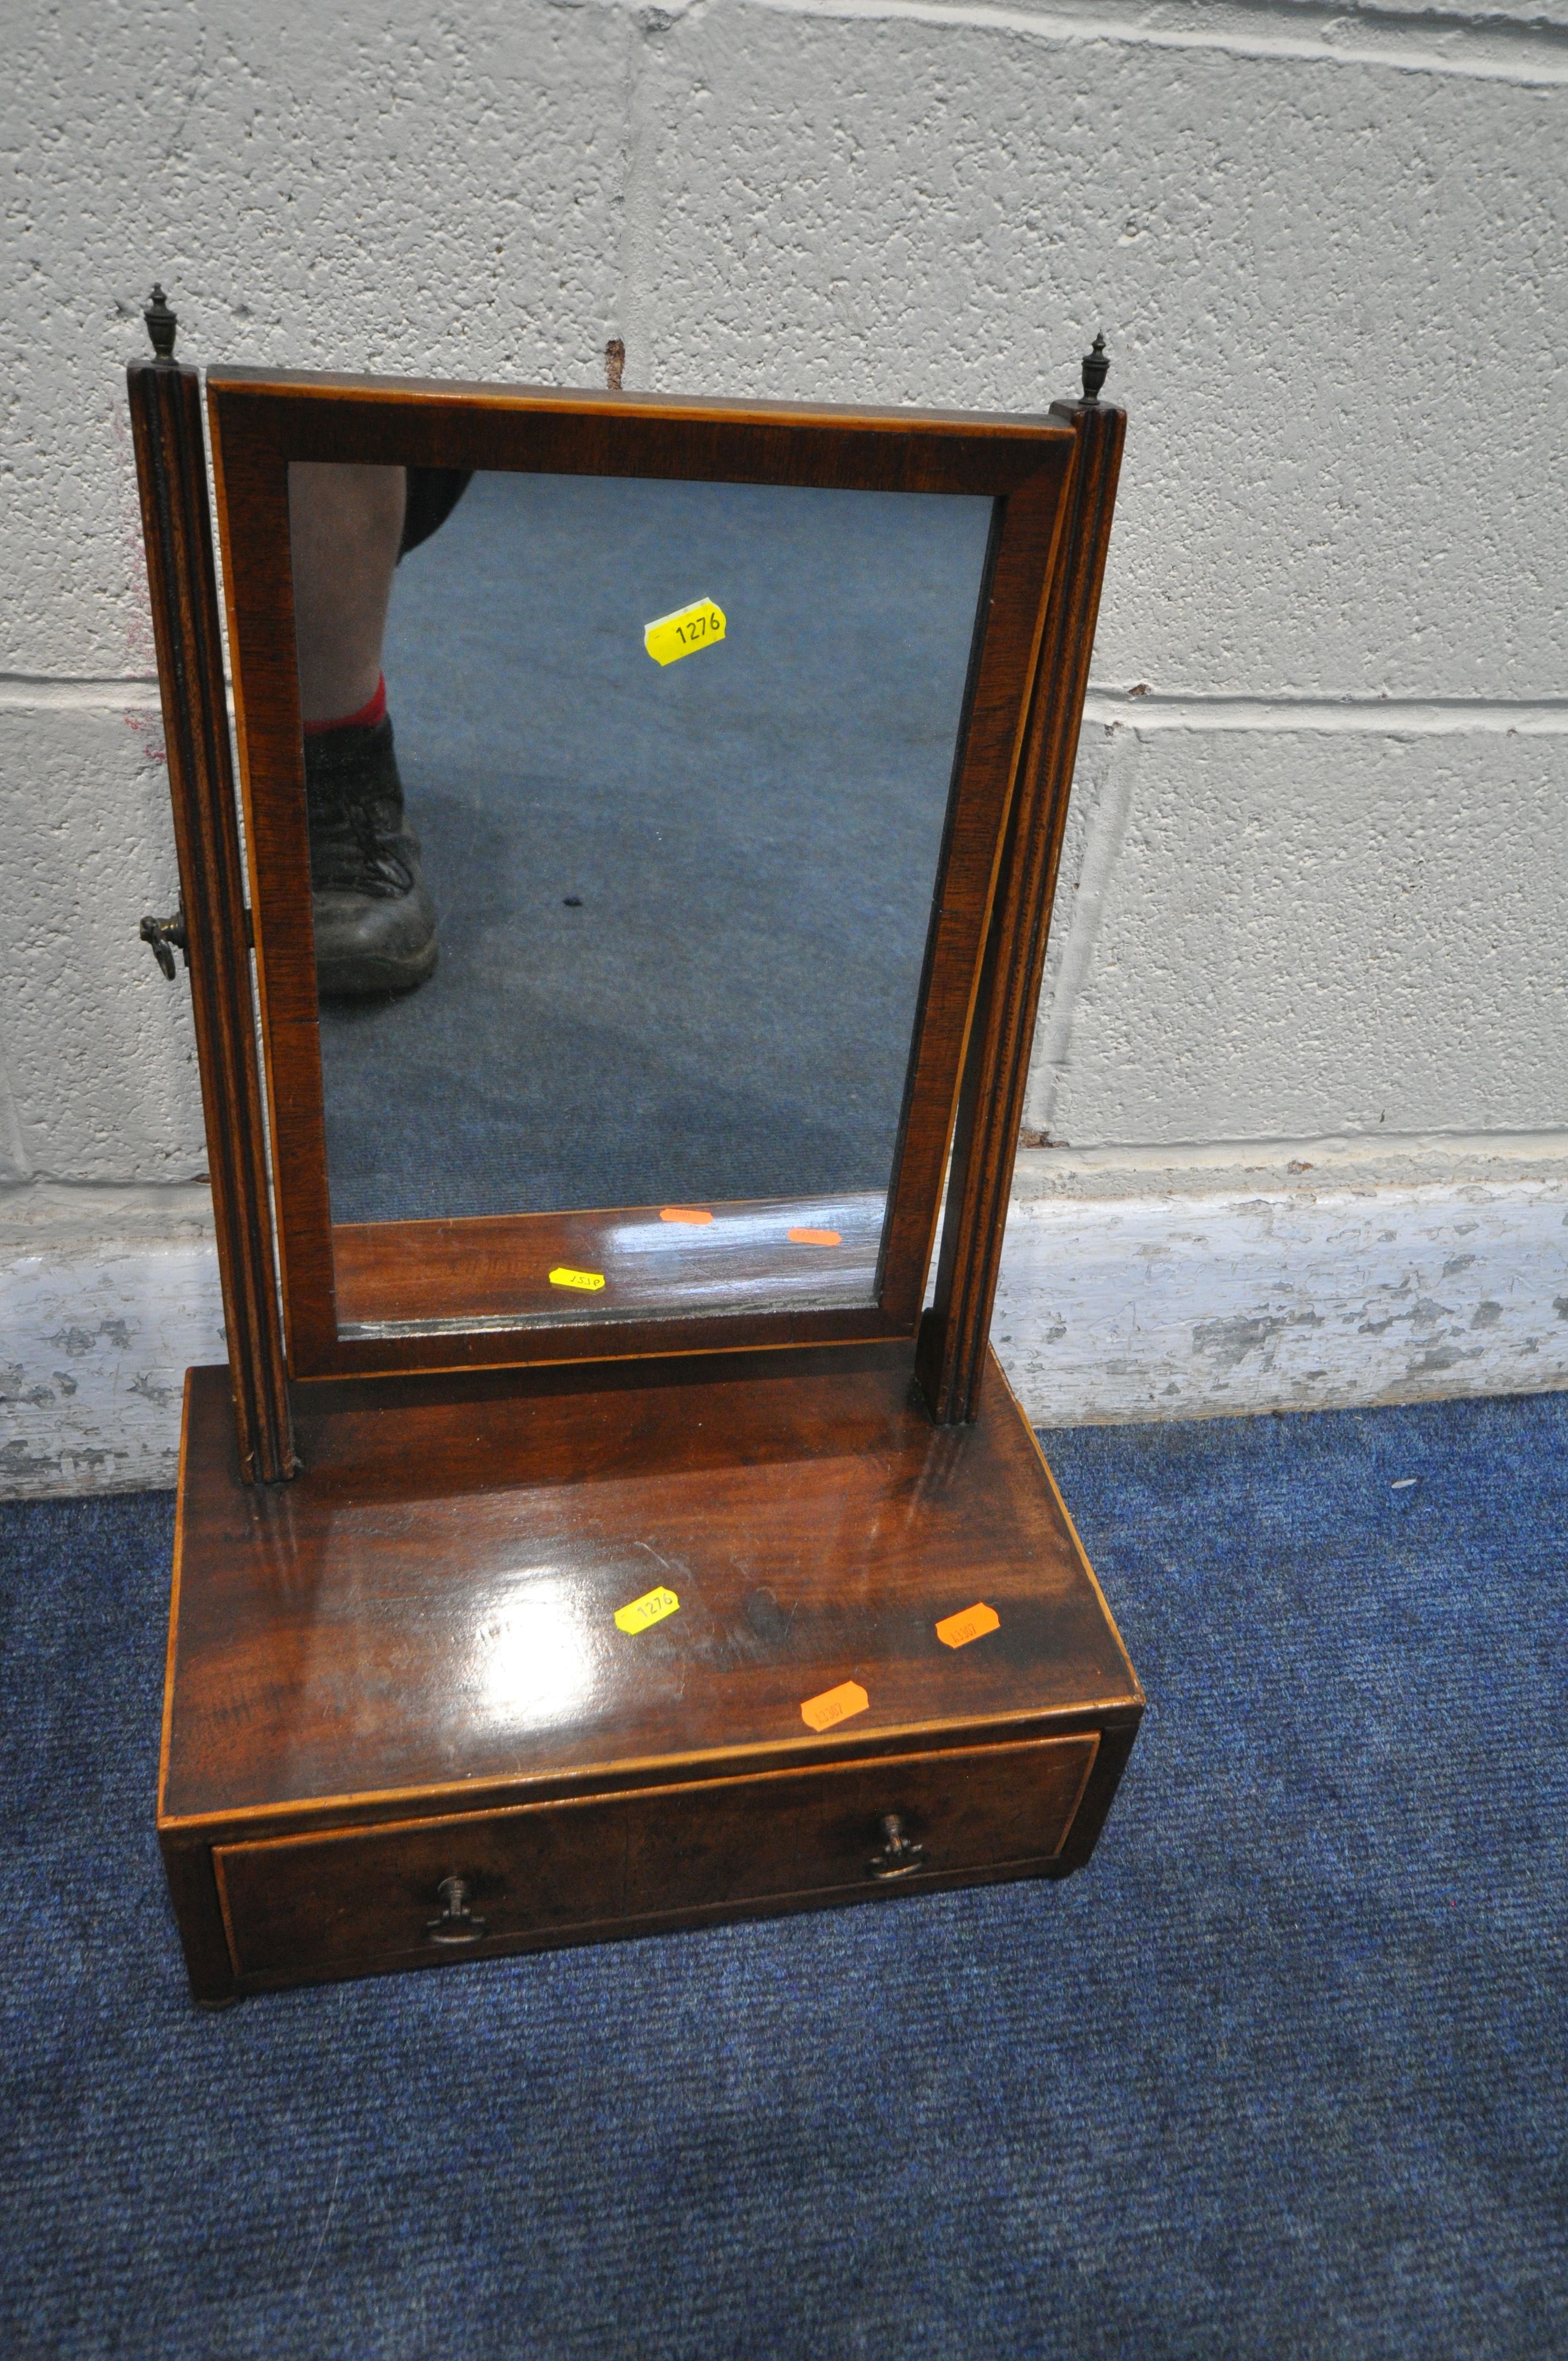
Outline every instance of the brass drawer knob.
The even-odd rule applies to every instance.
[[[874,1879],[887,1880],[905,1876],[926,1869],[927,1865],[924,1846],[906,1837],[901,1815],[890,1814],[882,1818],[881,1830],[884,1841],[881,1850],[873,1855],[868,1865],[869,1872]]]
[[[426,1938],[434,1943],[450,1946],[465,1945],[480,1940],[488,1932],[488,1921],[469,1911],[469,1885],[466,1880],[455,1876],[444,1879],[437,1888],[437,1895],[444,1905],[441,1915],[426,1924]]]

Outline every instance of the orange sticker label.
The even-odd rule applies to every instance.
[[[837,1246],[841,1243],[840,1234],[832,1230],[804,1227],[795,1227],[786,1232],[789,1242],[806,1246]]]
[[[999,1629],[1000,1620],[995,1611],[987,1605],[978,1603],[969,1609],[938,1621],[935,1627],[937,1635],[943,1644],[955,1649]]]
[[[710,1224],[714,1217],[709,1210],[688,1207],[668,1206],[661,1209],[660,1217],[663,1223],[699,1226]]]
[[[868,1708],[870,1700],[867,1692],[858,1683],[848,1681],[803,1703],[800,1709],[803,1719],[815,1731],[821,1732]]]

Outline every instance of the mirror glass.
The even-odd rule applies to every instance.
[[[342,1333],[871,1302],[992,518],[991,500],[717,483],[295,464],[290,492],[329,1181]]]

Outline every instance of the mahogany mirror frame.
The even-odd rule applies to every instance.
[[[296,1380],[912,1338],[917,1332],[1014,792],[1027,741],[1047,609],[1056,588],[1080,437],[1073,405],[1039,418],[818,407],[226,368],[207,373],[207,400],[226,599],[270,1135],[288,1378]],[[442,1306],[440,1264],[494,1245],[510,1217],[339,1227],[375,1283],[378,1254],[401,1257],[400,1319],[340,1330],[329,1195],[289,531],[288,467],[302,460],[988,497],[994,505],[872,1302],[843,1309],[769,1309],[764,1301],[722,1312],[539,1324],[459,1324]],[[413,1231],[451,1233],[422,1296],[408,1281],[420,1268]]]

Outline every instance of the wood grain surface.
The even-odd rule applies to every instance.
[[[284,1480],[294,1469],[269,1196],[247,922],[229,736],[198,373],[166,360],[133,362],[127,374],[170,793],[226,1333],[241,1461],[249,1480]]]
[[[927,1400],[940,1423],[960,1423],[975,1415],[984,1368],[1050,924],[1125,431],[1125,413],[1113,404],[1085,401],[1056,407],[1076,434],[1076,456],[1024,751],[1009,818],[981,984],[959,1097],[934,1302],[923,1319],[918,1366]]]
[[[841,1196],[714,1202],[701,1207],[587,1209],[570,1213],[334,1225],[332,1233],[340,1334],[375,1334],[389,1328],[594,1323],[801,1306],[847,1308],[872,1305],[886,1202],[883,1191]],[[603,1279],[603,1288],[587,1292],[550,1279],[558,1268]],[[665,1219],[665,1212],[707,1215],[706,1220]]]
[[[412,1792],[481,1802],[684,1776],[841,1759],[939,1729],[957,1733],[1138,1704],[1138,1685],[1027,1428],[1004,1388],[976,1425],[934,1430],[914,1390],[909,1345],[783,1356],[739,1379],[723,1362],[667,1364],[620,1387],[451,1378],[308,1389],[297,1422],[304,1474],[287,1490],[261,1493],[240,1483],[222,1371],[192,1373],[161,1817],[166,1824],[340,1811],[382,1817]],[[851,1678],[867,1690],[870,1709],[820,1739],[801,1721],[802,1702]],[[632,1638],[617,1630],[614,1612],[659,1583],[675,1591],[680,1611]],[[980,1601],[996,1610],[999,1630],[959,1652],[941,1644],[936,1622]]]
[[[548,1804],[220,1848],[214,1864],[235,1966],[242,1978],[416,1964],[429,1959],[433,1899],[445,1877],[461,1874],[485,1929],[464,1955],[494,1953],[613,1923],[659,1918],[674,1911],[786,1901],[867,1887],[884,1816],[894,1810],[922,1859],[912,1878],[926,1881],[969,1871],[1046,1863],[1058,1854],[1093,1764],[1099,1735],[1088,1734],[707,1782],[698,1786],[654,1786],[606,1798]]]

